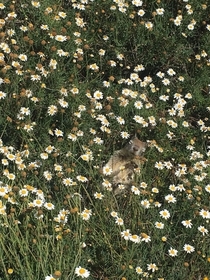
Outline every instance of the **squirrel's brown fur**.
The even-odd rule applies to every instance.
[[[125,147],[124,147],[120,150],[115,151],[105,166],[111,168],[112,172],[110,176],[109,176],[113,185],[114,189],[114,193],[117,194],[121,192],[121,189],[117,186],[121,184],[125,187],[125,188],[130,185],[131,185],[134,179],[134,176],[136,172],[140,171],[140,166],[143,161],[141,157],[140,158],[141,154],[145,152],[147,145],[147,143],[141,141],[135,136],[134,136]]]

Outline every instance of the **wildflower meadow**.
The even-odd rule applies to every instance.
[[[154,279],[159,280],[210,280],[210,274],[210,118],[210,5],[208,0],[45,0],[41,1],[19,0],[2,0],[0,4],[0,216],[0,280],[73,280],[77,279],[126,280]],[[121,149],[134,134],[142,141],[147,142],[148,146],[143,156],[141,171],[127,191],[114,195],[112,182],[103,167],[115,150]]]

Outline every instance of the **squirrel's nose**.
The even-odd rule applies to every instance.
[[[134,152],[137,152],[138,150],[138,148],[134,146],[133,149]]]

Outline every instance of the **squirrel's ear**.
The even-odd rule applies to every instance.
[[[137,137],[135,134],[134,136],[130,137],[129,142],[129,144],[132,144],[134,139],[138,138]]]
[[[136,131],[134,135],[132,138],[132,139],[137,138],[138,138],[137,135]]]

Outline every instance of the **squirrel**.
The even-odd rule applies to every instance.
[[[147,147],[147,143],[140,141],[135,135],[122,149],[115,151],[106,164],[103,168],[103,172],[105,175],[107,168],[111,170],[111,174],[107,177],[111,179],[114,190],[114,194],[116,195],[121,193],[123,189],[124,189],[131,185],[134,179],[135,173],[140,172],[140,166],[144,160],[140,157],[145,151]]]

